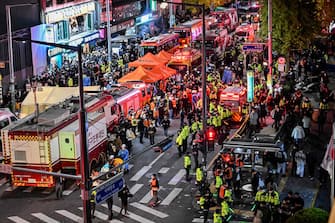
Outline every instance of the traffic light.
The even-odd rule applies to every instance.
[[[208,151],[214,151],[214,142],[216,137],[216,133],[214,128],[213,127],[209,127],[207,130],[206,134],[208,149]]]

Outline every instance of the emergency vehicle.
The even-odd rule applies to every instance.
[[[215,10],[216,11],[211,12],[211,15],[215,16],[217,19],[218,27],[222,27],[226,28],[231,32],[235,30],[238,25],[238,17],[237,10],[234,8],[217,7]]]
[[[227,29],[220,29],[218,30],[210,30],[206,32],[205,46],[206,48],[206,56],[208,56],[216,52],[220,53],[221,52],[226,48],[224,47],[230,46],[232,42],[232,38],[228,33]],[[198,37],[196,41],[194,43],[194,48],[201,50],[202,44],[202,37]]]
[[[242,110],[243,105],[247,102],[247,91],[245,87],[241,87],[229,86],[223,90],[220,95],[220,104],[222,104],[230,108],[231,112],[239,112],[239,114]]]
[[[181,47],[188,47],[193,41],[197,39],[197,38],[202,32],[202,19],[195,19],[183,23],[173,28],[172,31],[179,34],[179,43]]]
[[[235,35],[239,40],[243,40],[242,39],[246,42],[254,42],[255,38],[255,34],[254,27],[250,24],[246,23],[242,23],[241,25],[236,28]]]
[[[190,71],[189,72],[195,68],[199,67],[201,64],[201,55],[200,51],[195,49],[189,48],[183,48],[183,49],[176,51],[174,55],[172,56],[170,61],[169,62],[167,66],[179,71],[179,73],[184,74],[188,71]]]
[[[141,44],[140,45],[140,55],[144,55],[149,52],[156,54],[163,50],[168,51],[172,50],[178,46],[179,46],[179,35],[176,33],[167,33],[165,34],[161,34],[157,36],[150,38],[146,40],[142,40]]]
[[[1,130],[1,137],[5,163],[13,166],[52,172],[62,172],[76,174],[80,174],[80,127],[78,118],[79,104],[79,97],[71,97],[56,105],[51,106],[36,117],[32,114],[6,127]],[[142,103],[141,91],[137,89],[114,89],[114,91],[85,96],[85,102],[87,122],[87,140],[89,164],[91,169],[103,165],[106,161],[107,130],[112,128],[117,124],[122,112],[126,112],[131,108],[140,108]],[[11,176],[11,181],[14,186],[55,187],[55,179],[51,176],[27,172],[19,171],[13,169]]]

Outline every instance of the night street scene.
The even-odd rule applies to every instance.
[[[335,0],[47,0],[0,0],[0,223],[211,223],[335,223],[334,186],[335,160]]]

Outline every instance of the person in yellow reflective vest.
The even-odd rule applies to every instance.
[[[225,200],[230,204],[232,204],[233,200],[232,197],[232,193],[230,189],[226,189],[225,192],[225,196],[223,197],[227,199]]]
[[[189,181],[190,179],[190,175],[191,163],[191,159],[190,154],[191,153],[187,152],[184,157],[184,167],[186,171],[186,181]]]
[[[185,124],[183,128],[182,129],[181,133],[182,137],[182,143],[183,153],[186,153],[187,149],[187,140],[190,133],[190,128],[189,126]]]
[[[214,111],[216,108],[215,104],[212,100],[209,105],[209,111],[210,113],[214,112]]]
[[[270,205],[271,206],[278,206],[280,203],[279,193],[276,190],[275,192],[271,186],[267,194],[266,195],[266,203]]]
[[[224,220],[225,219],[229,216],[229,206],[227,200],[227,198],[223,198],[225,199],[221,202],[221,216]]]
[[[69,77],[67,81],[68,88],[69,87],[73,87],[73,78],[71,77]]]
[[[91,193],[90,200],[91,214],[92,218],[96,217],[94,215],[96,206],[95,199],[97,193],[96,190],[93,190]]]
[[[260,206],[258,205],[262,202],[265,202],[267,198],[267,194],[265,190],[263,189],[259,189],[261,190],[258,190],[255,196],[255,201],[256,205]]]
[[[223,181],[221,176],[216,176],[215,179],[215,187],[218,192],[220,187],[223,183]]]
[[[326,100],[324,99],[320,102],[319,109],[322,110],[327,110],[328,108],[328,104]]]
[[[176,139],[176,143],[178,151],[179,157],[181,157],[182,153],[183,138],[181,132],[181,131],[180,129],[177,133],[177,135],[178,135]]]
[[[222,219],[220,211],[220,209],[216,209],[215,213],[213,215],[213,223],[222,223],[223,222]]]
[[[131,118],[131,122],[132,130],[136,137],[136,130],[138,123],[138,121],[135,116],[136,115],[132,115]]]
[[[196,172],[196,181],[197,185],[198,185],[200,186],[203,180],[203,171],[201,166],[199,167],[197,167]]]

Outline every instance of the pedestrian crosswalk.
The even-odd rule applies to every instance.
[[[158,172],[163,177],[169,176],[160,187],[159,198],[161,202],[158,208],[153,208],[148,205],[152,198],[150,187],[148,181],[148,173],[151,169],[154,162],[149,165],[141,168],[131,176],[129,176],[129,192],[134,195],[129,204],[129,213],[125,218],[108,220],[108,209],[107,204],[97,205],[95,213],[95,217],[99,222],[122,223],[132,222],[147,223],[163,222],[163,220],[170,218],[169,211],[166,207],[170,205],[182,194],[183,190],[182,184],[187,183],[183,180],[185,176],[185,169],[175,169],[167,167],[161,167]],[[6,218],[10,221],[8,222],[21,223],[42,222],[49,223],[72,222],[83,222],[83,217],[79,214],[83,207],[71,207],[71,209],[65,209],[65,207],[62,209],[55,210],[47,213],[36,212],[32,213],[27,216],[10,216]],[[117,201],[115,203],[115,195],[114,199],[113,212],[117,213],[116,215],[121,211],[121,204]],[[70,195],[75,189],[75,187],[71,187],[63,192],[63,195]],[[30,192],[31,188],[27,188],[26,191]],[[172,173],[174,169],[175,174]],[[156,162],[159,159],[155,159]]]

